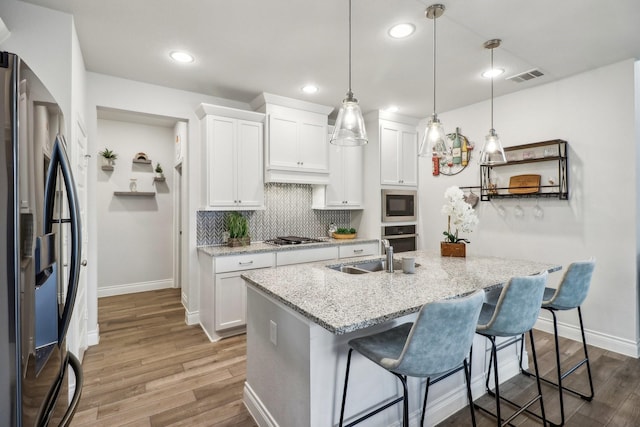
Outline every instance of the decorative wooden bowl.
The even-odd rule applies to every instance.
[[[357,235],[357,233],[349,234],[339,234],[334,232],[332,235],[334,239],[354,239]]]

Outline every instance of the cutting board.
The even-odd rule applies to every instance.
[[[512,176],[510,179],[508,192],[514,194],[530,194],[539,192],[540,186],[541,175],[535,174],[526,174],[522,175]]]

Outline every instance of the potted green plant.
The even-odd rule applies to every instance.
[[[238,212],[231,212],[226,215],[225,219],[226,229],[229,234],[228,245],[232,247],[243,246],[250,244],[249,228],[247,219]]]
[[[114,162],[117,158],[117,154],[113,151],[107,148],[103,149],[105,150],[99,152],[98,154],[102,157],[102,165],[105,166],[113,166]]]
[[[337,228],[337,230],[333,233],[333,237],[337,239],[352,239],[356,237],[356,229],[354,228]]]
[[[163,171],[162,167],[161,167],[160,163],[158,163],[155,168],[156,178],[164,178]]]

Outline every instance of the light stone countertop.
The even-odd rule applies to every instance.
[[[280,246],[261,242],[253,242],[248,246],[230,247],[225,245],[215,246],[206,246],[198,247],[198,250],[213,257],[245,254],[267,252],[278,252],[294,250],[301,250],[322,247],[359,244],[368,243],[379,243],[378,239],[355,238],[353,239],[336,239],[328,238],[320,238],[324,241],[316,243],[285,245]]]
[[[556,264],[503,258],[470,256],[465,258],[441,257],[439,253],[424,251],[398,253],[394,258],[398,260],[404,257],[414,256],[419,266],[414,274],[404,274],[401,270],[390,274],[384,271],[361,274],[349,274],[330,269],[327,265],[336,265],[382,258],[378,257],[365,257],[342,260],[337,264],[331,261],[295,265],[251,271],[242,275],[247,283],[294,310],[333,333],[339,335],[385,322],[418,311],[423,304],[466,294],[478,289],[484,289],[505,283],[513,276],[529,275],[544,271],[554,272],[563,268]]]

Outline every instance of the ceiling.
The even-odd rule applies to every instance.
[[[348,88],[348,0],[23,0],[73,14],[86,67],[89,71],[246,102],[265,92],[338,107]],[[528,88],[630,58],[640,58],[640,0],[563,0],[442,0],[447,10],[437,21],[437,110],[441,112],[488,99],[490,94],[490,82],[479,75],[489,66],[490,55],[482,43],[493,38],[502,38],[502,45],[494,51],[495,65],[507,71],[495,80],[495,96]],[[353,0],[353,62],[352,89],[364,112],[398,105],[399,113],[419,118],[427,117],[433,111],[433,21],[423,17],[430,0]],[[416,27],[415,34],[404,40],[391,39],[386,33],[392,24],[411,21]],[[176,64],[168,58],[169,51],[182,49],[191,52],[197,59],[191,64]],[[545,75],[520,84],[504,79],[535,68]],[[315,95],[303,94],[300,89],[306,83],[314,83],[321,88]]]

